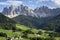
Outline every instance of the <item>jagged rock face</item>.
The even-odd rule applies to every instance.
[[[31,10],[28,6],[19,5],[21,6],[18,6],[18,14],[22,15],[31,16],[38,16],[33,12],[32,8]]]
[[[4,8],[2,13],[5,15],[8,15],[8,9],[6,8]]]
[[[19,15],[33,16],[34,18],[34,16],[38,16],[33,12],[33,10],[26,6],[21,5],[16,8],[13,6],[8,7],[10,8],[4,8],[3,13],[5,15],[11,18],[15,17]]]
[[[51,15],[51,9],[50,9],[47,7],[44,6],[42,7],[37,8],[33,11],[36,13],[41,17],[47,17]]]
[[[52,9],[49,8],[45,6],[37,8],[34,10],[35,14],[36,12],[38,16],[43,17],[49,17],[56,16],[60,14],[60,8]]]
[[[18,15],[19,14],[16,14],[15,8],[16,7],[12,6],[8,8],[4,8],[4,9],[2,13],[6,16],[7,16],[11,18]]]
[[[49,8],[45,6],[37,8],[34,10],[31,9],[27,6],[26,6],[21,5],[17,7],[11,6],[8,8],[6,7],[4,8],[2,13],[7,16],[11,18],[15,17],[19,15],[23,15],[35,17],[48,17],[55,16],[59,14],[60,14],[60,8],[52,9]]]

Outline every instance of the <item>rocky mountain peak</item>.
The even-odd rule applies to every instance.
[[[2,13],[7,16],[11,18],[15,17],[19,15],[22,15],[35,17],[46,17],[55,16],[59,14],[60,14],[60,10],[59,12],[60,8],[52,9],[49,8],[45,6],[39,7],[38,7],[34,10],[33,10],[27,6],[21,5],[17,7],[17,8],[12,5],[8,8],[6,7],[4,8]]]
[[[19,15],[23,15],[30,16],[35,16],[35,14],[32,9],[31,9],[27,6],[25,6],[21,5],[17,7],[17,8],[12,5],[8,8],[4,8],[3,10],[3,14],[11,18],[15,17]]]

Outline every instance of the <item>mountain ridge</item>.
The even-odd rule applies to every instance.
[[[16,8],[12,5],[13,6],[11,6],[8,8],[4,8],[2,12],[3,14],[9,17],[10,15],[10,17],[14,17],[15,15],[15,17],[19,15],[24,15],[28,16],[26,15],[32,16],[36,16],[36,14],[31,10],[33,9],[31,9],[27,6],[25,6],[21,5]],[[8,10],[7,11],[7,9],[8,9]]]
[[[47,6],[43,6],[38,8],[37,6],[37,8],[33,10],[27,6],[21,5],[15,8],[12,4],[9,8],[5,7],[2,12],[3,14],[11,18],[21,15],[29,16],[36,17],[41,17],[39,18],[43,17],[47,17],[51,16],[49,17],[53,16],[52,17],[60,14],[60,10],[59,12],[60,8],[52,9],[48,8]]]

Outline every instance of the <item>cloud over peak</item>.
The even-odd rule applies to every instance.
[[[12,5],[17,6],[21,4],[23,4],[23,2],[22,1],[14,0],[8,0],[4,2],[0,2],[0,5],[9,5],[7,6]]]
[[[25,5],[27,5],[34,9],[34,8],[42,6],[47,6],[51,8],[53,8],[60,7],[60,0],[4,0],[6,1],[0,0],[0,7],[1,5],[6,6],[10,6],[11,5],[18,6],[22,4]]]
[[[60,5],[60,0],[54,0],[55,3],[59,5]]]

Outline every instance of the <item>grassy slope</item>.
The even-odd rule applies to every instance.
[[[0,37],[0,40],[6,40],[6,38],[2,37]]]
[[[8,30],[0,29],[0,32],[6,33],[7,35],[11,37],[18,36],[20,35],[21,37],[23,35],[22,31],[12,32],[12,30]],[[43,32],[41,36],[40,34],[41,39],[42,38],[48,38],[50,36],[47,36],[44,32],[47,32],[44,30],[38,30],[33,28],[32,31],[32,32],[37,33],[38,31],[42,31]],[[29,29],[31,29],[23,25],[15,24],[18,26],[15,26],[23,30],[24,31]],[[30,38],[32,38],[36,36],[33,34],[29,34],[28,33],[28,38],[24,38],[22,39],[25,40],[29,40],[31,39],[27,39]],[[5,39],[4,37],[0,37],[1,40],[6,40]],[[56,37],[57,40],[59,40],[60,37]],[[51,31],[50,31],[48,32],[53,32]],[[4,39],[2,39],[2,38],[3,38]]]

